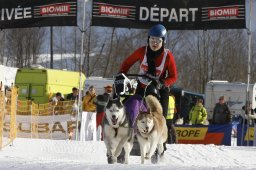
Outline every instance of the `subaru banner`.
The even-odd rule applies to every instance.
[[[0,29],[13,28],[37,27],[50,26],[77,26],[77,0],[35,0],[0,0]]]
[[[238,29],[246,27],[245,16],[245,0],[191,0],[142,0],[93,0],[92,19],[92,25],[95,26],[118,27],[129,28],[148,28],[153,25],[160,23],[170,30],[182,30],[215,29]]]

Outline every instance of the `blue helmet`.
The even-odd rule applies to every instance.
[[[167,36],[167,32],[166,28],[162,25],[160,24],[156,24],[158,25],[153,25],[155,26],[151,27],[148,33],[148,37],[149,36],[161,37],[162,38],[164,43],[166,43]]]

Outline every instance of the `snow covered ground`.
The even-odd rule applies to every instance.
[[[106,149],[103,141],[87,141],[83,142],[79,141],[57,140],[16,138],[12,146],[7,146],[0,151],[0,169],[24,169],[28,170],[33,169],[39,170],[54,169],[97,169],[112,170],[119,169],[117,170],[131,169],[133,170],[142,169],[146,170],[151,169],[163,170],[164,169],[178,169],[182,170],[187,169],[191,170],[192,169],[231,169],[235,170],[240,169],[242,170],[247,169],[256,169],[256,147],[219,146],[211,145],[201,145],[179,144],[167,145],[168,149],[162,161],[158,164],[151,164],[149,160],[143,165],[140,164],[140,156],[131,156],[129,165],[117,164],[111,165],[107,164],[106,156]]]

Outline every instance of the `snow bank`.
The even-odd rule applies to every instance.
[[[0,152],[0,169],[77,169],[102,169],[106,170],[125,169],[173,169],[234,169],[255,169],[256,165],[256,147],[247,147],[204,145],[177,144],[169,145],[164,157],[159,164],[153,165],[148,161],[143,165],[140,164],[140,156],[131,156],[129,165],[116,164],[112,165],[107,165],[106,154],[106,149],[103,141],[85,141],[83,142],[79,141],[57,140],[35,139],[18,138],[14,142],[12,146],[8,146],[1,151]]]

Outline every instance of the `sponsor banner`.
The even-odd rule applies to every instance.
[[[77,26],[77,0],[36,0],[38,1],[30,0],[23,1],[17,0],[0,0],[0,29],[11,28],[37,27],[50,26]]]
[[[206,144],[225,145],[230,146],[231,144],[231,134],[232,126],[228,124],[229,125],[215,125],[203,126],[197,125],[199,126],[193,125],[194,126],[186,125],[175,125],[175,128],[177,133],[178,139],[178,143],[189,144]]]
[[[21,115],[17,115],[16,117],[17,133],[17,137],[21,137],[28,138],[26,137],[38,138],[42,138],[47,139],[45,138],[60,139],[67,139],[69,134],[69,130],[71,129],[75,129],[76,125],[76,121],[75,118],[71,117],[69,113],[64,115],[46,116],[39,116]],[[8,136],[10,129],[10,117],[11,116],[7,115],[3,124],[3,128],[4,136]]]
[[[254,126],[250,126],[248,129],[246,124],[245,123],[244,128],[240,123],[237,127],[237,145],[240,146],[253,146],[254,136]]]
[[[246,28],[245,17],[245,0],[223,0],[219,1],[213,0],[174,0],[170,1],[162,0],[122,0],[93,0],[92,21],[92,25],[97,26],[117,27],[132,28],[148,28],[158,23],[165,25],[167,29],[184,30],[209,29],[221,29],[242,28]]]

